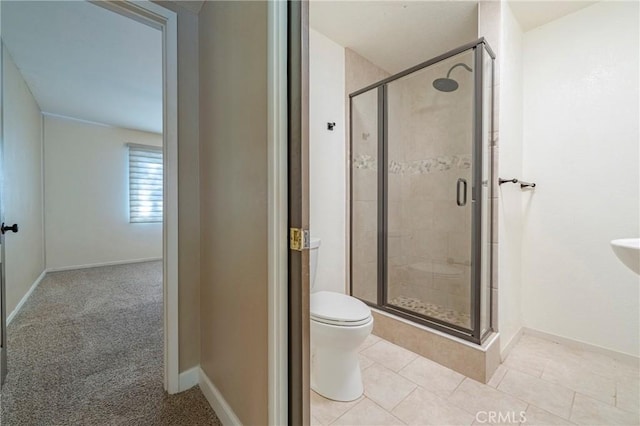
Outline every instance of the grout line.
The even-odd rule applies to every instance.
[[[567,350],[580,356],[580,354],[595,354],[607,358],[612,361],[616,366],[618,362],[624,362],[610,355],[594,350],[586,348],[572,346],[572,345],[552,340],[547,337],[530,334],[525,330],[523,335],[535,338],[557,346],[563,350]],[[540,378],[542,378],[542,376],[546,370],[550,362],[554,360],[560,364],[564,364],[563,360],[552,353],[551,359],[546,359]],[[617,377],[611,376],[598,371],[588,371],[592,374],[603,378],[615,380],[617,381]],[[586,368],[581,362],[579,367]]]
[[[574,391],[574,392],[568,417],[567,420],[570,420],[573,413],[574,406],[577,393],[577,392]]]
[[[451,392],[447,397],[447,399],[456,392],[461,385],[465,380],[469,379],[468,377],[464,376],[463,380],[461,380],[458,384]]]
[[[380,367],[396,375],[400,378],[405,380],[414,385],[416,387],[410,391],[406,396],[391,408],[392,411],[396,407],[402,402],[412,393],[420,386],[409,379],[403,376],[391,369],[381,364],[374,361],[368,368],[376,364]],[[366,388],[363,395],[368,399],[380,406],[383,410],[388,412],[391,414],[390,410],[387,410],[371,398],[366,395]]]
[[[390,412],[398,406],[405,400],[409,397],[408,396],[415,392],[421,386],[417,385],[416,386],[412,381],[411,383],[415,385],[415,387],[415,388],[411,390],[408,394],[397,403],[389,410],[385,410],[389,412]]]
[[[354,401],[358,401],[350,407],[345,411],[334,419],[326,423],[322,422],[321,421],[321,425],[328,426],[332,424],[353,408],[354,406],[359,404],[362,400],[366,398],[363,393],[359,400],[349,401],[348,402],[344,401],[339,401],[331,400],[317,393],[313,390],[309,393],[314,393],[320,397],[323,400],[327,401],[332,404],[338,404],[340,405],[353,403]],[[313,405],[311,402],[310,407],[310,415],[313,416],[313,413],[311,413]],[[317,420],[321,420],[317,417],[316,418]]]
[[[550,361],[548,358],[544,363],[540,373],[540,376],[538,376],[541,380],[546,371]]]
[[[394,413],[389,412],[387,412],[401,423],[402,424],[407,425],[409,424],[405,422],[401,419],[393,414]]]
[[[516,396],[497,389],[491,387],[485,384],[485,386],[498,392],[507,397],[518,400],[526,405],[525,412],[531,404],[529,402],[522,399]],[[472,415],[477,415],[477,412],[474,413],[467,409],[467,407],[462,407],[458,405],[451,402],[449,398],[454,394],[456,389],[463,383],[461,382],[456,388],[445,400],[453,405],[466,412]],[[465,380],[469,379],[470,380],[474,380],[469,378],[465,378]],[[472,396],[475,397],[475,395]]]
[[[538,378],[548,383],[552,383],[563,386],[570,389],[580,393],[578,390],[575,390],[562,382],[554,382],[543,377],[548,365],[551,360],[547,360],[543,369]],[[614,377],[588,370],[588,374],[591,374],[601,379],[611,380],[614,382],[614,386],[617,389],[618,380]],[[556,361],[563,366],[565,366],[564,362]],[[580,366],[579,368],[583,370],[587,370],[587,368]],[[602,402],[604,402],[597,398],[593,397],[592,398]],[[524,370],[523,373],[528,374],[524,372]]]
[[[372,400],[377,405],[379,406],[385,411],[394,417],[399,418],[392,413],[392,410],[396,408],[410,396],[420,388],[422,388],[418,385],[416,385],[416,387],[410,392],[400,401],[396,404],[389,410],[387,410],[383,407],[382,407],[374,401]],[[400,419],[397,419],[401,421],[401,423],[406,424],[405,422]]]
[[[376,362],[372,360],[371,360],[372,362],[367,367],[363,368],[361,366],[361,371],[364,371],[368,369],[374,365],[376,364]]]
[[[400,372],[404,370],[404,368],[400,370],[396,373],[396,374],[405,379],[409,381],[417,386],[421,387],[420,383],[419,383],[411,378],[406,376]]]
[[[524,411],[525,413],[525,421],[523,422],[518,422],[519,426],[523,426],[526,425],[527,420],[526,418],[526,414],[529,409],[529,407],[532,405],[528,403]]]
[[[529,408],[533,407],[534,408],[543,412],[551,416],[557,417],[564,420],[565,421],[572,425],[576,425],[576,423],[558,414],[553,413],[546,409],[540,407],[540,406],[533,404],[529,404]],[[524,426],[528,424],[529,423],[525,422],[521,424]]]
[[[501,366],[503,367],[505,371],[501,378],[500,379],[495,385],[493,388],[497,390],[500,384],[501,384],[509,370],[508,367],[507,367],[502,364],[501,363],[499,367]],[[489,386],[488,384],[487,382],[487,386]],[[495,371],[494,374],[495,376]],[[491,385],[490,387],[492,387]]]
[[[541,379],[541,373],[538,375],[532,373],[531,370],[525,371],[517,367],[510,366],[506,366],[503,362],[502,366],[503,365],[510,371],[514,371],[518,373],[524,374],[530,377]]]
[[[527,404],[527,410],[529,406],[534,405],[528,401],[521,398],[520,397],[507,392],[496,387],[497,388],[492,388],[504,395],[522,402],[526,404]],[[507,369],[507,371],[500,382],[501,383],[509,372],[511,370]],[[521,372],[517,370],[516,371],[521,373],[523,374],[527,374]],[[531,376],[529,377],[533,377],[535,376]]]
[[[451,391],[450,391],[448,395],[442,398],[450,404],[462,410],[473,415],[478,414],[476,413],[471,413],[469,412],[465,409],[460,407],[456,404],[452,403],[450,399],[453,395],[455,393],[465,380],[469,379],[466,375],[463,380],[461,380],[455,388]],[[470,380],[474,380],[472,379],[470,379]]]
[[[396,371],[395,370],[391,370],[393,371],[397,374],[406,367],[417,359],[419,355],[415,354],[416,353],[410,352],[415,355],[409,361]]]
[[[358,352],[361,353],[368,350],[372,348],[380,343],[381,343],[382,339],[378,341],[377,341],[370,345],[364,348],[363,348]]]
[[[366,399],[369,399],[364,395],[364,391],[362,396],[360,400],[356,402],[353,406],[348,408],[345,412],[340,415],[335,419],[331,421],[326,425],[329,426],[333,424],[339,420],[341,418],[348,413],[363,401]]]
[[[556,382],[548,379],[544,379],[543,375],[548,363],[544,366],[543,372],[540,377],[535,377],[544,382],[562,387],[571,391],[575,393],[579,393],[590,398],[594,400],[610,406],[617,407],[617,381],[609,377],[603,376],[596,373],[591,373],[599,377],[614,381],[614,387],[613,404],[603,400],[598,397],[584,393],[572,385],[568,384],[564,380]],[[580,367],[583,368],[582,364]],[[575,400],[575,394],[574,397]]]
[[[507,367],[504,367],[506,371],[505,372],[500,379],[496,384],[495,389],[497,390],[500,384],[501,384],[509,370]]]

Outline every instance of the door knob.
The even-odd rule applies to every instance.
[[[3,222],[0,228],[0,230],[1,234],[5,234],[6,232],[11,231],[14,233],[17,233],[19,228],[18,229],[18,224],[14,224],[11,226],[5,226],[5,224]]]

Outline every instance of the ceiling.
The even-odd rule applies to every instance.
[[[342,46],[350,48],[385,70],[393,74],[478,38],[477,1],[425,1],[403,0],[369,1],[347,0],[310,0],[310,26]],[[577,11],[598,2],[597,1],[557,0],[540,0],[536,1],[516,0],[508,0],[514,15],[525,32]]]
[[[406,1],[398,0],[376,1],[337,1],[311,0],[310,5],[310,26],[342,46],[353,50],[388,72],[394,74],[478,38],[477,9],[477,1]]]
[[[176,0],[173,2],[192,12],[198,15],[204,3],[204,0],[192,0],[194,1],[188,0]]]
[[[160,31],[84,1],[44,1],[40,2],[22,1],[7,1],[2,3],[2,39],[43,112],[121,127],[158,133],[162,133],[162,44]]]
[[[596,1],[562,1],[558,0],[552,1],[531,1],[509,0],[509,4],[514,15],[520,24],[523,31],[528,31],[598,2]]]

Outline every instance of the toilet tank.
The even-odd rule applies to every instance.
[[[313,290],[315,283],[317,268],[319,248],[321,244],[321,239],[312,237],[310,241],[310,281],[311,289]]]

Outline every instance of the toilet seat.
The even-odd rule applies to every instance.
[[[330,325],[348,327],[360,326],[366,324],[372,320],[370,308],[363,302],[353,297],[340,293],[325,291],[320,291],[311,294],[310,301],[310,315],[312,320],[318,322]]]

